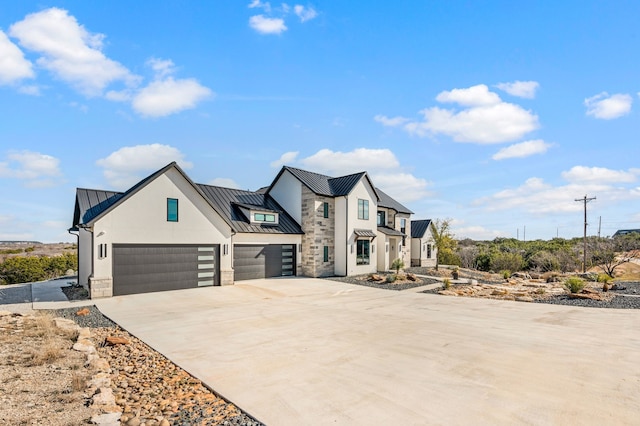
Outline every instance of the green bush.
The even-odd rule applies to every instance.
[[[446,277],[443,281],[443,288],[446,290],[450,289],[451,285],[451,281],[447,278]]]
[[[386,276],[386,282],[388,283],[392,283],[396,281],[397,277],[395,274],[390,274]]]
[[[64,275],[68,269],[77,270],[77,253],[65,253],[59,256],[49,257],[32,256],[24,257],[12,257],[5,260],[0,266],[0,283],[9,284],[32,282],[55,278]]]
[[[394,260],[391,265],[391,269],[397,270],[396,271],[396,273],[399,273],[399,270],[404,268],[405,265],[402,259],[400,258],[398,258]]]
[[[599,275],[598,273],[597,282],[600,283],[604,283],[609,284],[612,280],[613,282],[613,278],[609,276],[610,275],[604,273],[600,273]]]
[[[577,277],[569,277],[564,283],[565,288],[573,294],[578,293],[583,290],[585,286],[585,281]]]
[[[503,270],[500,272],[505,280],[510,278],[511,274],[511,271],[507,270]]]

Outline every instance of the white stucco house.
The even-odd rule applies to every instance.
[[[411,266],[422,267],[435,267],[437,262],[437,249],[431,227],[431,220],[427,219],[428,220],[417,220],[411,222]]]
[[[123,192],[77,188],[72,231],[78,237],[79,283],[87,286],[92,298],[146,292],[229,284],[246,279],[293,275],[316,277],[357,275],[387,270],[395,258],[402,257],[408,267],[411,260],[411,211],[374,186],[366,172],[336,178],[287,166],[283,167],[270,185],[258,191],[246,191],[194,183],[174,161]]]

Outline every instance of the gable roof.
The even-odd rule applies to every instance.
[[[634,233],[640,233],[640,229],[620,229],[622,230],[618,230],[613,234],[614,238],[615,236],[626,235]]]
[[[179,172],[184,179],[203,197],[212,208],[215,211],[231,226],[231,225],[220,211],[218,207],[211,202],[202,191],[184,172],[175,161],[171,163],[140,181],[125,192],[119,192],[83,189],[77,189],[76,196],[76,203],[74,211],[73,227],[70,229],[76,229],[80,225],[88,225],[105,215],[117,206],[135,194],[157,178],[172,168]]]
[[[425,220],[421,220],[411,221],[411,238],[423,238],[426,232],[430,227],[431,219],[427,219]]]
[[[394,210],[400,213],[413,214],[413,212],[403,205],[378,188],[376,188],[380,198],[378,204],[379,207],[389,208]]]
[[[295,234],[303,234],[301,227],[271,196],[257,192],[226,188],[208,185],[196,184],[206,196],[218,209],[235,232],[256,233]],[[279,220],[277,224],[250,224],[240,210],[239,207],[263,211],[279,213]]]
[[[357,184],[365,177],[373,190],[378,200],[380,198],[375,187],[366,172],[361,172],[349,175],[338,177],[332,177],[288,166],[283,166],[281,170],[273,181],[267,192],[268,193],[273,185],[285,171],[289,172],[313,192],[318,195],[331,197],[344,196],[349,194]]]

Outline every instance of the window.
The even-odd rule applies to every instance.
[[[428,244],[427,247],[427,258],[429,258],[430,260],[431,256],[432,248],[431,244]]]
[[[329,218],[329,204],[328,202],[324,202],[323,205],[323,217],[325,218]]]
[[[103,259],[107,257],[107,244],[99,244],[98,249],[98,257],[101,259]]]
[[[167,221],[172,222],[178,222],[178,199],[168,198],[167,201]]]
[[[274,214],[270,214],[256,213],[254,216],[254,220],[257,222],[275,223],[275,216]]]
[[[323,259],[324,262],[328,262],[329,260],[329,247],[324,245],[323,250],[324,248]]]
[[[402,218],[400,220],[400,230],[402,233],[406,233],[406,219]]]
[[[357,240],[357,254],[356,252],[357,262],[356,260],[357,265],[366,265],[370,264],[370,244],[369,240]]]
[[[377,226],[384,226],[386,225],[385,216],[385,212],[383,211],[378,211],[377,214]]]
[[[358,199],[358,219],[367,220],[369,219],[369,201],[367,200]]]

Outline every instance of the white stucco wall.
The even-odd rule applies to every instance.
[[[92,234],[90,231],[83,229],[79,229],[78,246],[78,282],[80,285],[87,286],[89,282],[89,278],[92,272],[93,254]]]
[[[112,279],[112,247],[113,243],[180,244],[231,244],[231,231],[229,225],[217,214],[194,188],[174,169],[169,169],[166,173],[158,177],[96,222],[93,227],[94,234],[93,249],[93,277],[100,279]],[[167,222],[167,198],[178,198],[178,222]],[[225,256],[221,254],[220,268],[222,272],[231,270],[231,256]],[[102,259],[98,258],[98,244],[107,244],[108,256]]]
[[[335,257],[334,263],[335,275],[339,276],[343,276],[347,275],[347,240],[348,236],[347,227],[347,222],[349,215],[354,213],[348,210],[347,197],[337,197],[334,199],[335,207],[335,245],[334,249]],[[355,214],[357,215],[357,204]]]
[[[300,181],[289,172],[285,170],[271,189],[269,193],[289,214],[298,224],[300,224],[302,215],[301,211],[302,199],[302,185]]]
[[[368,183],[367,179],[362,179],[352,190],[347,199],[347,207],[348,213],[346,230],[347,242],[347,275],[357,275],[377,272],[377,251],[375,248],[375,240],[370,245],[370,265],[356,265],[356,258],[357,253],[356,240],[354,233],[354,229],[367,229],[375,232],[377,228],[377,202],[374,190]],[[358,219],[358,199],[369,200],[369,220]]]

